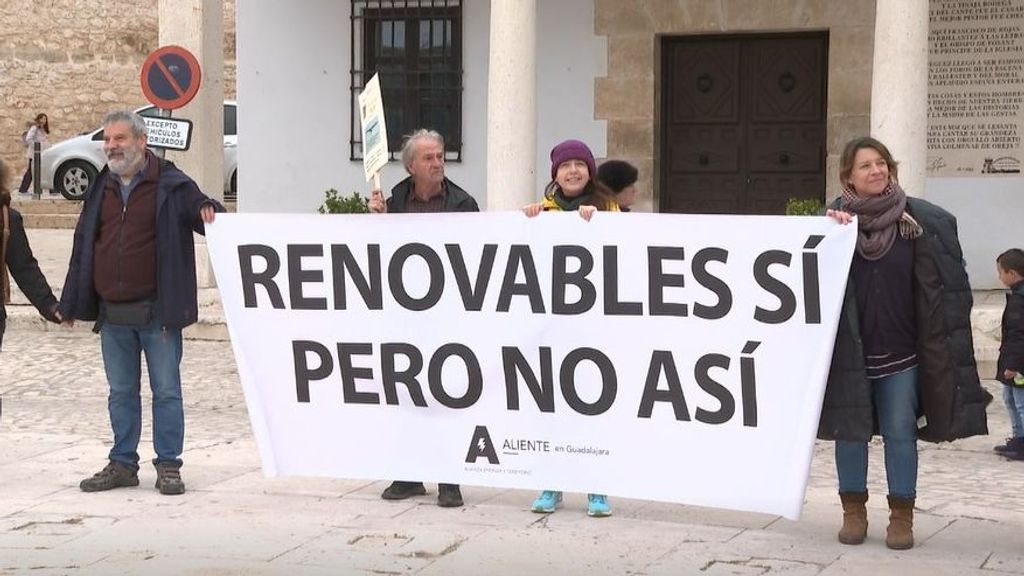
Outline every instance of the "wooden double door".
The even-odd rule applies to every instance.
[[[826,167],[827,32],[777,35],[666,38],[662,45],[662,69],[663,79],[660,193],[660,212],[676,213],[751,214],[783,214],[787,198],[824,198]]]

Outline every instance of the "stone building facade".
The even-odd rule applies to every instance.
[[[16,171],[24,168],[25,162],[19,138],[27,123],[40,111],[48,114],[51,128],[50,141],[56,142],[95,128],[108,111],[119,108],[133,108],[146,104],[139,82],[140,68],[147,54],[158,47],[158,0],[142,0],[128,2],[109,0],[4,0],[0,5],[0,27],[3,31],[0,46],[0,158],[13,164]],[[224,0],[224,98],[235,98],[235,0]]]
[[[829,38],[827,67],[828,86],[827,113],[827,198],[838,195],[838,156],[845,141],[870,131],[871,77],[875,8],[875,0],[851,0],[843,2],[828,0],[763,1],[733,0],[683,2],[652,0],[636,3],[613,0],[595,0],[596,15],[595,32],[608,38],[608,76],[596,79],[595,115],[608,122],[607,157],[627,159],[640,167],[642,191],[650,195],[658,190],[657,176],[660,172],[656,127],[662,125],[661,104],[655,96],[662,93],[659,44],[663,37],[674,35],[744,34],[782,31],[789,32],[828,30]]]

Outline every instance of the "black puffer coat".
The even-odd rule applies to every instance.
[[[996,379],[1008,385],[1012,385],[1012,379],[1004,379],[1004,371],[1010,369],[1019,372],[1024,372],[1024,280],[1013,286],[1008,295],[1002,318],[1000,347],[997,365]]]
[[[934,442],[947,441],[988,433],[985,409],[992,396],[981,387],[974,358],[970,316],[973,300],[958,239],[955,217],[943,209],[922,199],[908,197],[906,210],[919,222],[925,233],[914,242],[914,299],[918,333],[917,342],[920,412],[925,418],[917,433],[920,439]],[[840,319],[818,432],[819,439],[834,440],[867,441],[877,430],[871,392],[871,384],[866,377],[863,349],[851,277],[848,283]]]
[[[20,213],[7,205],[4,198],[0,197],[0,243],[6,244],[1,249],[4,253],[0,266],[5,266],[23,293],[44,317],[53,322],[57,322],[55,315],[57,301],[31,250]],[[5,292],[6,270],[0,270],[0,343],[6,323],[6,313],[5,304],[8,296]],[[9,222],[9,230],[4,228],[5,220]]]

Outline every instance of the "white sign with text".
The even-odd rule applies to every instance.
[[[387,164],[389,153],[384,109],[378,74],[374,74],[358,97],[361,125],[362,129],[363,163],[365,176],[368,182],[382,167]]]
[[[153,148],[159,148],[183,151],[189,150],[192,130],[192,124],[191,120],[142,116],[148,130],[147,139],[147,146]]]
[[[856,230],[823,217],[714,216],[598,213],[589,224],[574,213],[543,213],[532,220],[517,212],[472,214],[339,215],[223,214],[208,229],[208,243],[265,474],[417,480],[518,488],[556,489],[780,514],[794,519],[800,513]]]

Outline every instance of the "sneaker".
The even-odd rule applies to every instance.
[[[461,507],[464,503],[459,486],[454,484],[439,484],[438,489],[438,506],[443,507]]]
[[[386,500],[402,500],[414,496],[426,494],[426,490],[422,482],[395,481],[383,491],[381,497]]]
[[[180,465],[173,463],[156,463],[155,467],[157,471],[157,479],[155,483],[155,487],[162,495],[179,495],[185,493],[185,485],[180,474]]]
[[[544,490],[534,501],[531,507],[531,511],[538,513],[552,513],[562,504],[562,492],[558,491]]]
[[[588,515],[592,517],[606,517],[612,514],[611,508],[607,501],[607,496],[599,494],[588,494]]]
[[[1006,439],[1005,443],[994,447],[993,450],[998,453],[1003,454],[1010,452],[1019,452],[1024,451],[1024,438],[1011,437]]]
[[[99,472],[90,477],[85,479],[80,482],[80,489],[85,492],[90,492],[105,491],[121,487],[131,487],[140,485],[137,472],[118,462],[113,461],[109,461],[109,463]]]

